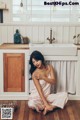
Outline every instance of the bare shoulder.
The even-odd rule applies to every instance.
[[[49,69],[54,69],[52,65],[50,63],[48,66]]]
[[[36,76],[38,74],[38,70],[37,69],[33,72],[32,77],[32,78]]]
[[[55,72],[54,67],[50,64],[48,65],[49,71],[49,72],[53,72],[54,73]]]

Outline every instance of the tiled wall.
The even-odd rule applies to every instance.
[[[13,43],[13,36],[15,32],[16,29],[19,29],[22,36],[28,36],[31,42],[46,42],[44,43],[48,42],[47,37],[51,36],[50,35],[50,28],[52,28],[53,32],[53,37],[55,37],[57,43],[72,43],[74,42],[73,37],[76,33],[76,36],[79,32],[80,34],[80,25],[73,25],[75,24],[71,25],[65,24],[60,25],[62,24],[56,25],[58,24],[53,25],[52,23],[52,25],[46,24],[39,24],[35,23],[37,24],[0,24],[0,44],[5,43],[3,42],[8,43]]]

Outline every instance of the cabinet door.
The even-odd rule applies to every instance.
[[[24,54],[22,53],[4,53],[3,57],[4,55],[4,91],[7,92],[24,92],[25,88],[24,72],[24,67],[25,69],[24,64]]]

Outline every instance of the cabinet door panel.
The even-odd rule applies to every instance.
[[[4,53],[4,91],[7,92],[23,92],[25,88],[24,87],[24,54],[22,53],[19,54],[19,53],[14,54],[16,53]]]

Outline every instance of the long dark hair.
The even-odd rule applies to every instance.
[[[36,67],[33,65],[32,58],[34,58],[36,60],[41,60],[43,65],[46,66],[44,57],[41,52],[40,52],[36,50],[35,52],[34,50],[30,56],[29,64],[31,65],[30,71],[29,71],[31,75],[33,75],[31,74],[35,71]]]

